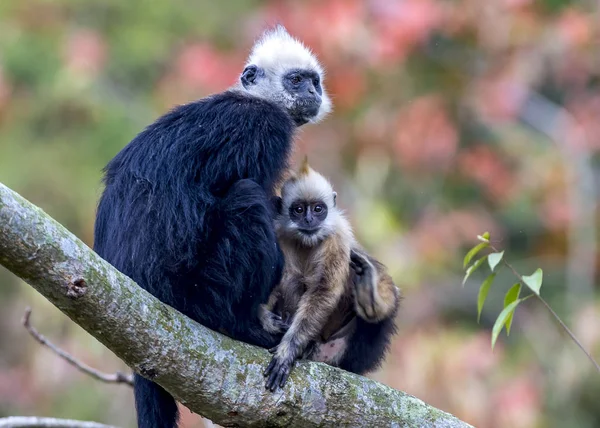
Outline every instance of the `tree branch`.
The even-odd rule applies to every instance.
[[[54,353],[85,374],[105,383],[123,383],[133,387],[133,377],[131,374],[127,374],[120,372],[110,374],[101,372],[79,361],[68,353],[52,343],[45,337],[41,334],[30,324],[31,308],[27,307],[22,320],[22,324],[34,339],[41,344],[51,349]]]
[[[263,372],[270,356],[265,350],[235,341],[200,325],[159,301],[115,269],[49,216],[14,192],[0,183],[0,263],[27,282],[74,321],[109,348],[136,372],[162,386],[187,407],[221,425],[250,427],[329,426],[379,427],[392,426],[469,427],[466,423],[411,396],[371,380],[319,363],[299,362],[283,391],[272,393],[265,390]]]
[[[32,417],[20,416],[16,417],[0,418],[0,428],[116,428],[116,427],[93,422],[52,418]]]

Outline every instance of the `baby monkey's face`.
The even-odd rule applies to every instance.
[[[295,225],[298,231],[303,234],[310,236],[316,234],[320,229],[328,214],[328,208],[326,203],[321,200],[303,200],[300,199],[293,201],[289,208],[289,215],[290,219]]]

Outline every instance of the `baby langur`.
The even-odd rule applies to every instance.
[[[272,293],[267,304],[260,307],[260,318],[265,330],[273,333],[286,332],[265,374],[268,378],[266,386],[272,390],[284,384],[294,361],[299,357],[327,363],[358,374],[363,374],[378,367],[382,362],[396,328],[394,320],[399,303],[399,291],[383,265],[370,257],[355,242],[350,226],[335,205],[336,195],[328,181],[309,167],[305,160],[299,174],[288,179],[283,185],[276,224],[278,238],[286,259],[282,282]]]
[[[261,306],[259,316],[265,330],[275,333],[285,330],[289,324],[273,312],[287,314],[291,322],[279,345],[272,349],[274,355],[265,372],[267,388],[273,390],[285,384],[295,360],[301,357],[310,343],[318,339],[322,329],[343,295],[350,272],[350,254],[354,241],[350,225],[336,207],[336,194],[327,180],[309,167],[306,158],[299,172],[283,183],[275,226],[277,237],[285,258],[282,280],[271,295],[267,304]]]

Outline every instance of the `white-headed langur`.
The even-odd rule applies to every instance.
[[[273,334],[284,333],[281,342],[271,350],[274,355],[264,374],[267,378],[266,387],[272,391],[284,385],[296,360],[302,358],[324,362],[358,374],[363,374],[378,367],[383,360],[396,329],[394,319],[399,305],[400,293],[383,265],[367,255],[356,243],[350,225],[336,205],[336,195],[327,179],[312,169],[305,160],[299,171],[283,183],[280,198],[274,198],[278,213],[275,223],[278,240],[285,256],[285,264],[281,282],[272,293],[268,302],[260,307],[260,318],[265,330]]]
[[[319,121],[331,110],[331,104],[323,86],[323,70],[316,58],[303,44],[289,35],[283,27],[276,27],[263,35],[254,45],[237,84],[226,91],[173,108],[139,133],[105,168],[105,188],[98,205],[95,227],[95,251],[112,265],[162,301],[209,328],[241,341],[267,348],[277,345],[283,335],[263,330],[258,315],[259,305],[266,302],[272,290],[280,281],[284,260],[276,238],[271,200],[275,187],[288,167],[294,133],[302,125]],[[138,426],[142,428],[172,428],[177,426],[178,413],[176,403],[172,396],[155,382],[168,380],[168,370],[151,359],[134,364],[135,376],[134,389]]]

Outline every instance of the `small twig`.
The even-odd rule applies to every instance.
[[[550,306],[541,296],[541,294],[533,293],[544,305],[548,309],[552,315],[571,338],[592,363],[595,367],[598,372],[600,372],[600,366],[595,360],[591,354],[586,350],[582,343],[578,340],[574,334],[567,326],[558,315]],[[519,280],[525,287],[529,288],[523,279],[521,275],[517,272],[515,268],[503,258],[502,261],[504,265],[508,267]],[[490,244],[490,248],[495,252],[499,252],[497,248]]]
[[[106,383],[122,383],[133,387],[133,375],[119,372],[111,374],[103,373],[79,361],[69,354],[52,343],[42,335],[30,324],[31,308],[27,307],[22,320],[22,324],[36,341],[47,347],[70,364],[82,372],[96,379]]]
[[[73,420],[52,418],[34,417],[18,416],[14,417],[0,418],[0,428],[117,428],[113,426],[93,422]]]

